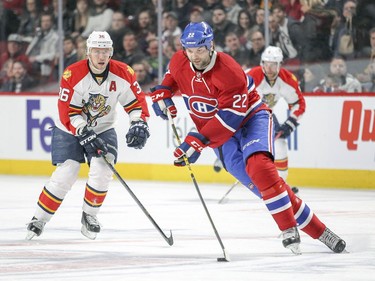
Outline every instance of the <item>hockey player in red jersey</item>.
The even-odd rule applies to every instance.
[[[111,163],[116,163],[117,155],[117,137],[114,127],[116,119],[116,107],[119,103],[129,116],[130,127],[126,135],[127,146],[138,149],[142,149],[150,135],[147,123],[149,115],[144,95],[137,81],[133,70],[128,65],[111,59],[113,53],[112,40],[107,32],[93,31],[87,40],[87,60],[82,60],[69,66],[64,72],[61,79],[58,106],[59,117],[53,130],[52,137],[52,163],[56,168],[40,194],[35,213],[27,228],[28,232],[26,239],[30,239],[41,234],[46,223],[50,220],[77,179],[81,163],[85,163],[86,158],[90,168],[84,196],[81,233],[90,239],[95,239],[100,230],[100,225],[97,218],[98,213],[106,196],[113,173],[100,156],[102,152]]]
[[[189,23],[181,36],[181,42],[184,49],[175,53],[170,62],[169,69],[166,73],[161,84],[152,89],[153,108],[156,114],[164,119],[168,119],[167,109],[173,118],[178,114],[172,99],[174,91],[180,91],[191,118],[195,124],[198,132],[189,132],[183,143],[174,150],[175,166],[184,166],[186,161],[182,158],[187,157],[190,163],[196,162],[204,148],[211,147],[223,163],[225,169],[262,199],[283,235],[283,246],[300,255],[300,236],[297,227],[315,239],[319,239],[334,252],[342,252],[345,248],[345,242],[326,227],[302,200],[295,196],[291,189],[279,175],[273,161],[273,121],[271,111],[260,99],[254,88],[252,80],[230,56],[214,50],[212,28],[205,22]]]
[[[300,90],[297,79],[294,75],[286,69],[281,67],[283,56],[280,47],[270,46],[263,51],[261,58],[261,65],[253,68],[245,72],[252,77],[257,91],[263,102],[273,109],[280,99],[284,99],[288,105],[290,112],[289,117],[281,126],[277,117],[273,115],[275,126],[275,165],[281,177],[286,180],[288,173],[288,152],[287,139],[300,123],[298,123],[305,111],[305,100]]]

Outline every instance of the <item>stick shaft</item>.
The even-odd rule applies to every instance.
[[[169,245],[172,246],[174,241],[173,240],[172,231],[170,231],[170,237],[164,234],[164,233],[146,209],[133,192],[120,175],[115,168],[108,160],[105,156],[106,155],[101,154],[101,155],[105,162],[123,186],[129,193],[131,196],[142,210],[147,217],[158,231]]]

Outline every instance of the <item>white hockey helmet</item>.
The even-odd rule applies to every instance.
[[[89,36],[86,43],[87,47],[87,54],[89,54],[91,48],[110,48],[111,50],[111,57],[113,54],[113,42],[109,34],[105,31],[93,31]]]
[[[277,64],[277,75],[279,71],[281,64],[283,60],[283,56],[282,51],[279,47],[273,46],[268,46],[264,51],[261,56],[261,65],[264,73],[264,62],[276,62]]]

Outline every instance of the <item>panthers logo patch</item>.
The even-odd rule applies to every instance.
[[[266,104],[271,108],[274,107],[277,102],[276,98],[276,94],[270,93],[268,94],[263,95],[262,101]]]
[[[102,117],[106,115],[110,112],[111,108],[111,106],[107,105],[106,104],[107,97],[102,96],[104,95],[90,93],[89,101],[85,103],[83,108],[83,112],[86,114],[87,118],[87,122],[88,126],[93,127],[97,126],[97,120]]]

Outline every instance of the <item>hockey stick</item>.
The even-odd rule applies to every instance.
[[[224,255],[224,257],[217,258],[218,263],[219,262],[228,262],[230,261],[225,249],[224,245],[214,224],[204,200],[201,194],[198,184],[196,180],[190,164],[187,157],[184,155],[183,157],[184,161],[190,172],[190,175],[193,182],[196,190],[199,196],[201,202],[203,206],[208,217],[212,227],[221,247]],[[176,138],[179,145],[181,145],[181,140],[179,136],[175,125],[172,117],[169,111],[167,109],[168,119],[170,122],[173,132]]]
[[[234,188],[235,187],[239,184],[239,181],[237,180],[224,195],[218,202],[218,204],[221,204],[225,202],[223,201],[227,198],[226,197]]]
[[[170,237],[166,236],[164,233],[142,204],[126,183],[122,178],[115,168],[101,152],[100,155],[104,160],[105,162],[112,171],[123,186],[130,194],[135,201],[158,231],[169,245],[172,246],[174,242],[173,239],[172,232],[170,229]]]

